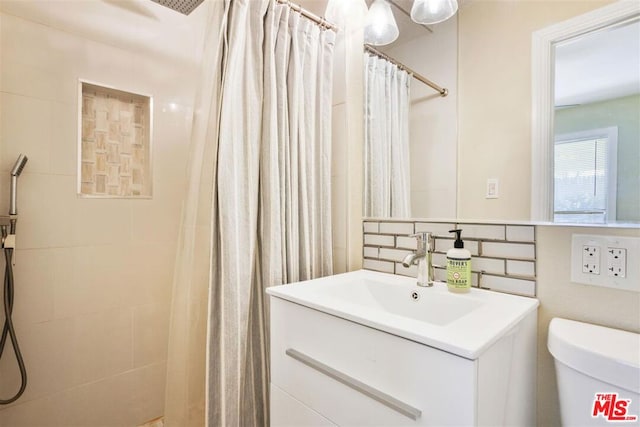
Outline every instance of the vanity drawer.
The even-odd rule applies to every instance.
[[[271,384],[270,389],[271,411],[270,427],[336,427],[333,423],[283,391],[275,385]]]
[[[271,298],[271,383],[338,425],[380,426],[447,425],[474,425],[476,417],[474,392],[476,384],[475,362],[420,344],[277,298]]]

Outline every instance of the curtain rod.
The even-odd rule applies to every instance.
[[[369,45],[365,44],[364,46],[365,50],[388,61],[397,66],[408,73],[414,78],[439,92],[441,97],[446,97],[448,94],[448,89],[440,86],[403,64]]]
[[[321,27],[332,30],[338,32],[338,27],[334,24],[328,21],[322,17],[320,17],[309,11],[303,8],[303,7],[288,0],[276,0],[279,4],[285,5],[309,19],[316,23]]]

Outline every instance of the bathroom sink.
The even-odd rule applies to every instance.
[[[333,299],[337,302],[357,305],[363,308],[368,308],[411,319],[436,325],[446,325],[472,312],[484,304],[482,300],[472,297],[455,295],[448,292],[428,292],[409,283],[403,288],[396,283],[391,283],[380,278],[359,277],[347,282],[341,281],[317,286],[316,293],[321,294],[327,293],[327,297]]]
[[[539,306],[536,299],[477,289],[473,288],[468,294],[450,294],[445,284],[436,282],[433,287],[418,287],[414,278],[363,270],[301,282],[267,288],[267,294],[286,300],[446,351],[470,359],[475,359],[487,348],[501,337],[511,332],[516,324]]]

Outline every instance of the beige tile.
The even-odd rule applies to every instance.
[[[71,390],[68,400],[73,402],[74,406],[69,417],[71,426],[130,426],[138,424],[134,418],[131,401],[133,395],[134,371],[127,372],[98,381],[86,384]]]
[[[84,42],[71,34],[61,31],[54,30],[50,27],[6,14],[2,14],[2,37],[0,37],[0,49],[4,59],[46,70],[58,70],[66,75],[77,68],[78,64],[84,60],[84,55],[77,54],[84,49]]]
[[[385,246],[392,247],[394,246],[394,236],[379,235],[371,234],[364,234],[364,244],[367,245]]]
[[[26,401],[51,394],[56,391],[71,387],[73,383],[73,337],[73,321],[68,318],[29,325],[15,324],[18,337],[20,346],[28,372],[28,386],[20,401]],[[12,394],[18,389],[20,381],[19,373],[13,357],[3,357],[0,361],[0,370],[3,380],[0,384],[0,392],[4,396]]]
[[[128,248],[130,258],[132,262],[124,279],[125,287],[121,306],[133,306],[152,303],[166,303],[170,300],[173,280],[173,275],[176,253],[176,248],[172,245],[144,244],[137,244]],[[197,252],[204,254],[204,250]],[[207,263],[199,263],[202,265]]]
[[[363,229],[365,233],[378,233],[379,231],[379,223],[377,222],[364,222],[363,225]]]
[[[52,111],[50,102],[38,99],[6,93],[2,93],[1,101],[0,133],[2,160],[2,170],[9,171],[20,153],[24,153],[29,159],[25,171],[33,173],[47,173],[50,169],[50,150],[52,127]]]
[[[436,251],[442,252],[446,252],[450,249],[454,247],[454,239],[450,238],[444,239],[437,238],[435,241],[435,245]],[[478,255],[478,241],[464,240],[464,248],[470,251],[471,255]]]
[[[47,205],[46,215],[42,215],[42,212],[36,212],[37,220],[47,226],[48,247],[69,247],[73,242],[72,235],[72,231],[75,227],[75,220],[73,215],[75,203],[77,202],[76,191],[76,179],[75,175],[50,175],[46,177],[48,181],[46,197]]]
[[[127,280],[131,275],[127,248],[115,245],[97,246],[76,247],[72,249],[71,261],[73,267],[67,280],[56,281],[56,287],[54,293],[54,314],[56,318],[63,318],[102,312],[120,307],[124,307],[123,302],[130,286],[136,286],[131,280]]]
[[[77,113],[75,104],[56,103],[52,103],[52,123],[50,163],[50,171],[55,174],[76,175],[77,169]]]
[[[81,183],[95,183],[95,167],[94,158],[90,161],[83,161],[81,165]],[[83,143],[83,146],[89,145],[89,147],[92,145]],[[85,155],[83,152],[83,158]]]
[[[139,426],[140,427],[164,427],[164,421],[163,417],[159,417],[161,418],[156,418],[145,423]]]
[[[381,222],[379,225],[379,232],[385,234],[394,234],[407,236],[414,233],[414,222]]]
[[[417,248],[417,239],[414,237],[401,236],[397,236],[396,239],[396,247],[399,248],[403,249],[416,250]]]
[[[72,425],[69,416],[73,409],[74,402],[69,399],[70,394],[63,392],[50,397],[41,398],[25,401],[23,396],[17,403],[3,408],[0,414],[0,426],[5,427],[38,427],[42,426],[53,427],[67,427]]]
[[[48,192],[50,188],[50,181],[47,175],[31,173],[25,169],[19,180],[18,203],[18,220],[16,242],[17,247],[22,249],[45,248],[49,246],[51,242],[50,235],[50,228],[52,224],[42,214],[47,212],[49,207],[48,198]]]
[[[437,253],[432,255],[432,262],[435,266],[436,265],[443,267],[446,267],[447,261],[446,255],[444,254],[439,254]]]
[[[535,296],[536,291],[535,287],[536,283],[535,281],[522,280],[518,279],[493,276],[485,275],[482,279],[482,286],[493,290],[517,294],[527,296]]]
[[[34,174],[25,171],[20,178],[18,196],[18,208],[17,247],[21,249],[26,249],[69,246],[72,242],[72,228],[74,224],[73,211],[76,200],[75,193],[75,178],[71,176]]]
[[[471,262],[472,270],[477,271],[481,271],[500,274],[505,274],[505,261],[500,259],[483,258],[473,257]]]
[[[163,197],[157,194],[154,198],[149,200],[135,200],[132,204],[132,240],[136,243],[150,243],[154,242],[161,243],[175,242],[181,219],[181,203],[175,198]]]
[[[484,239],[488,239],[505,240],[505,225],[475,225],[460,223],[457,228],[463,230],[462,235],[463,239],[467,238]]]
[[[507,240],[514,241],[535,242],[535,226],[513,226],[507,225],[506,230],[506,234]]]
[[[167,303],[155,303],[134,307],[133,310],[133,354],[134,367],[138,367],[157,362],[165,361],[167,356],[169,321],[169,308]]]
[[[394,273],[394,262],[381,261],[369,259],[365,259],[363,262],[363,268],[365,269],[377,271],[390,273]]]
[[[132,368],[132,317],[131,308],[109,310],[99,313],[75,317],[74,322],[73,349],[73,376],[75,384],[82,384],[106,378],[126,371]]]
[[[131,217],[132,201],[121,199],[93,199],[79,198],[73,205],[74,226],[72,232],[72,241],[74,245],[92,245],[125,244],[131,240]]]
[[[452,237],[453,233],[448,232],[456,227],[453,223],[435,223],[421,222],[417,222],[415,226],[415,232],[431,232],[434,236],[445,237]]]
[[[485,242],[483,245],[483,255],[490,256],[510,258],[516,258],[535,259],[535,244],[500,243],[489,243]]]
[[[363,250],[363,254],[365,258],[378,258],[380,249],[377,247],[371,247],[365,246]]]
[[[58,266],[56,264],[57,258],[54,253],[57,250],[45,249],[37,249],[33,250],[15,250],[14,284],[15,288],[13,318],[15,323],[27,325],[53,320],[53,312],[54,278]]]
[[[379,248],[379,256],[381,259],[393,261],[401,261],[410,253],[405,250],[399,249]]]
[[[131,399],[128,403],[131,408],[131,418],[139,424],[152,419],[158,418],[164,414],[166,378],[166,363],[157,363],[132,371],[131,390]]]
[[[60,84],[61,76],[51,72],[50,70],[14,61],[9,58],[5,59],[3,54],[3,64],[0,70],[0,88],[3,92],[51,101],[57,101],[61,95]]]
[[[507,260],[507,274],[512,275],[531,276],[535,276],[535,262],[521,261]]]
[[[395,270],[396,274],[397,274],[410,277],[417,277],[418,270],[416,265],[411,265],[410,267],[406,267],[401,263],[396,263],[395,266]]]

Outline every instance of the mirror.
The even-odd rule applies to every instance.
[[[409,153],[411,217],[549,221],[553,219],[553,174],[550,170],[554,143],[542,151],[541,146],[555,139],[554,124],[556,118],[551,88],[554,47],[580,34],[599,32],[603,27],[621,21],[622,16],[591,22],[580,26],[578,34],[557,36],[557,27],[568,21],[611,7],[607,1],[564,2],[560,6],[547,2],[460,2],[460,11],[452,20],[425,28],[414,23],[399,10],[398,4],[408,12],[412,1],[394,0],[391,4],[400,32],[399,40],[378,49],[449,90],[449,96],[442,98],[433,90],[411,78],[409,119],[410,141]],[[627,160],[622,174],[618,163],[616,193],[623,193],[639,186],[638,158],[618,153]],[[532,46],[532,35],[548,29],[555,34],[547,36],[547,62],[543,65],[536,57],[536,45]],[[566,139],[571,131],[559,116],[567,116],[573,111],[565,106],[558,109],[558,135]],[[640,218],[623,217],[619,194],[616,203],[617,222],[640,222]],[[547,89],[541,88],[539,68],[546,66]],[[564,222],[574,222],[579,219],[568,214],[572,209],[564,208]],[[614,126],[605,123],[593,129],[601,133]],[[591,222],[600,221],[605,215],[590,214]],[[547,165],[545,178],[539,168],[543,159]],[[625,2],[627,9],[639,7],[635,2]],[[627,10],[625,19],[638,13]],[[597,200],[611,198],[611,192]],[[627,211],[637,210],[632,203]],[[612,220],[611,209],[606,220]],[[538,107],[542,100],[547,107]],[[624,196],[625,204],[632,198]],[[636,150],[640,143],[636,137]]]
[[[640,222],[640,192],[638,188],[640,157],[640,19],[636,18],[554,44],[555,69],[554,100],[554,222],[590,223]]]
[[[636,5],[614,4],[534,33],[534,46],[539,45],[534,53],[533,85],[539,84],[541,93],[548,94],[534,99],[534,147],[532,193],[532,215],[537,219],[563,223],[612,224],[620,223],[629,224],[640,223],[640,91],[640,8]],[[545,79],[547,58],[552,85],[541,84]],[[546,114],[550,115],[549,120],[543,120]],[[548,111],[542,102],[548,102]],[[542,190],[536,194],[536,185]]]
[[[385,73],[403,73],[375,55],[370,55],[365,60],[365,98],[365,131],[365,167],[364,216],[431,218],[456,218],[457,177],[457,16],[436,25],[425,26],[414,23],[409,16],[413,0],[391,0],[390,4],[400,32],[398,39],[386,46],[375,46],[375,49],[407,68],[410,74],[406,96],[385,96],[385,86],[379,84]],[[393,145],[401,145],[407,156],[394,155],[394,150],[387,149],[380,151],[380,139],[387,140],[393,136]],[[389,126],[379,124],[382,117],[405,117],[406,122],[400,124],[396,132]],[[421,76],[447,90],[446,96],[426,84]],[[381,179],[386,172],[390,183],[385,187]],[[375,191],[385,202],[376,203]],[[382,75],[378,80],[370,78],[375,72]],[[390,125],[394,120],[386,120]],[[406,209],[398,207],[406,205]]]

